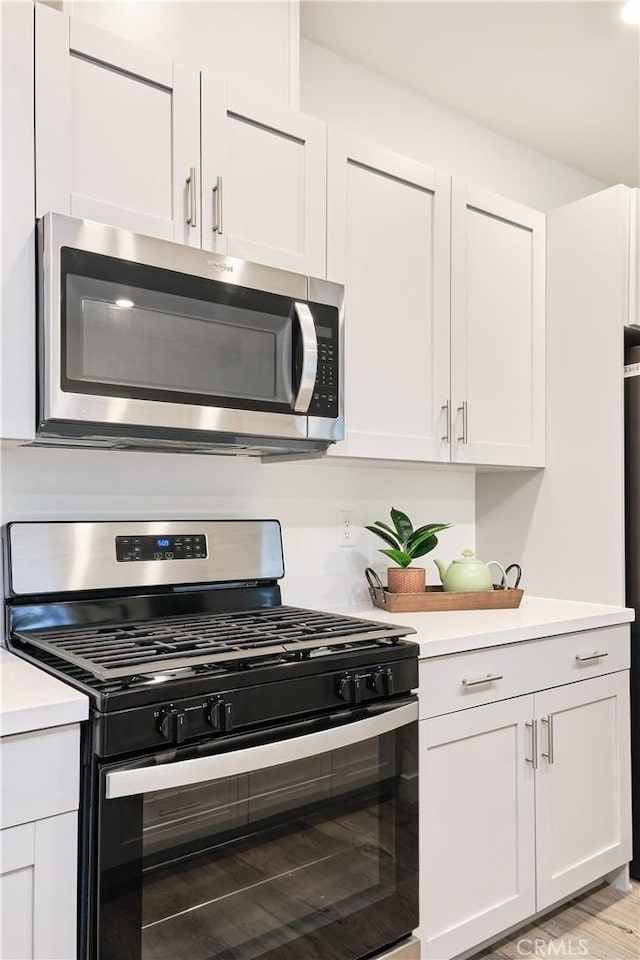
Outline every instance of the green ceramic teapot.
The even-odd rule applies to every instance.
[[[506,575],[504,569],[500,563],[496,561],[483,562],[477,559],[472,550],[464,550],[461,558],[453,561],[448,566],[438,559],[434,560],[440,574],[444,590],[455,592],[488,591],[493,589],[493,583],[490,566],[495,564],[500,570],[506,583]]]

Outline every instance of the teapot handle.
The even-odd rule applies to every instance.
[[[506,584],[507,582],[507,576],[504,568],[500,562],[492,560],[487,563],[487,566],[496,565],[502,573],[502,580],[499,582]]]

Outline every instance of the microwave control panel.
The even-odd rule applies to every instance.
[[[207,555],[207,543],[205,534],[191,534],[175,536],[164,535],[123,536],[115,537],[116,557],[118,562],[152,561],[194,559],[205,559]]]
[[[325,306],[312,304],[312,312],[316,321],[315,327],[318,349],[318,360],[316,381],[312,398],[308,412],[312,416],[338,418],[338,364],[339,358],[338,335],[338,313],[336,309]],[[321,306],[328,313],[324,316],[319,315]]]

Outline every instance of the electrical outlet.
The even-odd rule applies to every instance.
[[[353,547],[355,544],[356,532],[354,518],[354,511],[339,511],[337,522],[337,542],[338,546],[347,547]]]

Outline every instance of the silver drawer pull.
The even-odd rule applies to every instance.
[[[487,674],[486,676],[469,680],[463,678],[462,683],[464,687],[473,687],[498,681],[503,679],[503,675],[491,674]]]
[[[441,436],[441,440],[451,443],[451,412],[450,401],[448,400],[441,407],[441,413],[444,412],[445,416],[446,432]]]
[[[541,722],[546,725],[547,729],[548,745],[548,752],[546,753],[542,752],[542,756],[547,760],[549,765],[554,764],[554,739],[553,714],[549,714],[547,717],[543,718]]]
[[[468,444],[468,403],[465,399],[461,405],[457,407],[457,412],[462,412],[462,434],[456,438],[464,444]]]
[[[587,655],[576,655],[576,661],[582,663],[591,661],[607,657],[609,655],[608,652],[594,652],[593,654]]]
[[[531,764],[534,771],[538,768],[538,732],[537,719],[534,719],[530,722],[526,722],[525,727],[531,729],[532,733],[531,744],[532,754],[531,758],[525,756],[526,762]]]
[[[189,209],[186,221],[193,229],[197,226],[197,201],[196,168],[191,166],[189,175],[186,179],[186,183],[188,187],[188,203]]]
[[[215,222],[212,226],[212,231],[220,235],[223,235],[223,209],[222,186],[222,177],[218,176],[216,179],[216,184],[211,188],[214,196]]]

